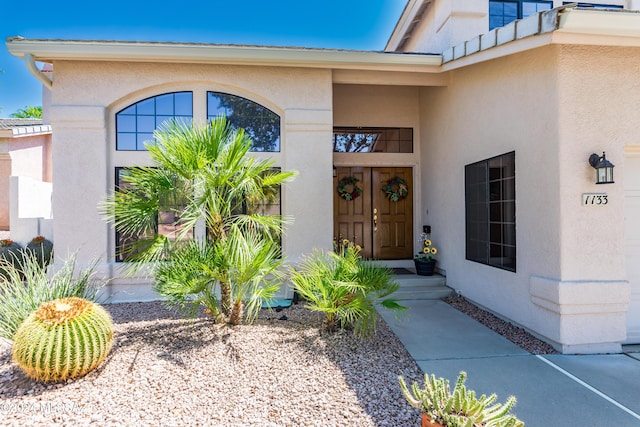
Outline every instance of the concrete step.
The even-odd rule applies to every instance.
[[[421,276],[414,274],[398,274],[394,276],[394,280],[400,285],[400,289],[390,296],[398,300],[434,300],[444,298],[451,294],[453,290],[446,286],[446,279],[443,275],[435,274],[432,276]]]

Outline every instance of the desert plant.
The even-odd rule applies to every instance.
[[[228,247],[229,234],[234,227],[243,230],[252,230],[263,240],[278,241],[285,221],[280,215],[269,216],[258,214],[254,208],[266,199],[273,197],[280,185],[292,179],[295,173],[273,169],[273,161],[247,157],[252,141],[241,129],[235,130],[224,117],[217,117],[205,125],[170,121],[154,133],[155,143],[146,145],[155,167],[127,169],[122,176],[125,184],[102,204],[102,211],[119,232],[126,236],[139,236],[134,244],[122,249],[136,267],[152,262],[152,271],[156,277],[169,272],[165,266],[180,266],[172,260],[187,256],[194,258],[192,266],[198,270],[198,258],[216,274],[204,270],[178,273],[189,276],[190,286],[201,286],[213,279],[218,280],[219,298],[212,292],[207,303],[217,319],[230,321],[233,309],[234,295],[238,296],[238,289],[232,289],[230,251],[224,251],[211,259],[209,251],[216,247]],[[175,297],[178,304],[187,306],[185,293],[176,287],[177,283],[169,276],[168,280],[161,279],[156,287],[159,292],[170,299]],[[173,239],[158,233],[157,218],[162,211],[173,213],[177,232]],[[203,223],[206,228],[206,245],[186,243],[186,236]],[[206,251],[199,255],[195,254],[197,250]]]
[[[26,255],[22,268],[18,268],[5,260],[0,260],[0,268],[7,272],[5,280],[0,279],[0,337],[11,341],[20,324],[44,302],[66,297],[76,296],[91,300],[95,300],[98,291],[104,283],[94,277],[95,262],[76,273],[75,256],[70,257],[50,278],[35,258]]]
[[[22,251],[22,247],[17,243],[10,239],[4,239],[0,241],[0,261],[5,260],[5,267],[0,266],[0,281],[7,276],[8,272],[6,268],[7,263],[14,268],[18,268],[21,266],[23,255]]]
[[[458,377],[453,391],[451,391],[449,381],[442,378],[437,378],[433,375],[424,374],[424,388],[420,388],[416,381],[409,389],[403,377],[399,377],[400,387],[405,397],[410,405],[419,409],[430,418],[432,423],[438,423],[445,427],[521,427],[525,424],[509,411],[516,405],[516,398],[510,395],[505,404],[495,403],[498,397],[495,393],[489,396],[483,395],[477,397],[475,392],[466,388],[465,383],[467,375],[465,371],[461,371]]]
[[[325,327],[332,331],[342,328],[353,327],[356,334],[367,337],[375,332],[375,305],[379,303],[385,307],[394,310],[401,310],[405,308],[397,303],[395,299],[389,298],[383,299],[397,290],[399,285],[393,281],[390,269],[381,265],[361,259],[358,248],[352,244],[343,244],[339,253],[316,250],[295,269],[291,268],[291,279],[298,294],[304,299],[311,310],[322,312],[325,316]]]
[[[221,282],[230,283],[230,292],[231,310],[228,322],[235,326],[243,321],[253,322],[263,302],[272,299],[282,280],[282,275],[279,270],[282,262],[280,255],[281,250],[278,242],[263,238],[260,233],[253,230],[232,225],[227,238],[214,243],[203,241],[193,241],[174,251],[169,261],[156,264],[155,273],[155,290],[166,298],[166,304],[180,309],[187,314],[195,315],[199,306],[204,307],[206,312],[218,321],[224,318],[220,307],[219,288]]]
[[[53,256],[53,243],[44,237],[42,236],[36,236],[27,244],[26,248],[26,252],[35,258],[39,262],[42,267],[46,266],[51,263]]]
[[[113,330],[111,317],[101,306],[76,296],[45,302],[21,324],[16,333],[12,349],[12,358],[29,377],[44,382],[62,381],[82,376],[94,369],[102,362],[109,352],[113,343]]]

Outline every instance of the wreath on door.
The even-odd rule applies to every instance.
[[[386,185],[381,188],[385,193],[388,199],[394,202],[397,202],[407,197],[408,193],[408,184],[401,178],[396,176],[388,181]]]
[[[362,195],[362,189],[359,184],[360,180],[353,176],[349,176],[341,179],[338,183],[337,190],[340,197],[348,201],[353,200]]]

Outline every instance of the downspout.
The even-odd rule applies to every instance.
[[[32,55],[28,53],[24,53],[24,58],[27,68],[31,73],[33,75],[44,85],[51,91],[53,84],[51,80],[42,73],[35,63],[35,61]]]

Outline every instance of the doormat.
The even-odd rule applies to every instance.
[[[393,273],[396,275],[402,275],[411,274],[415,274],[415,273],[405,268],[393,268]]]

